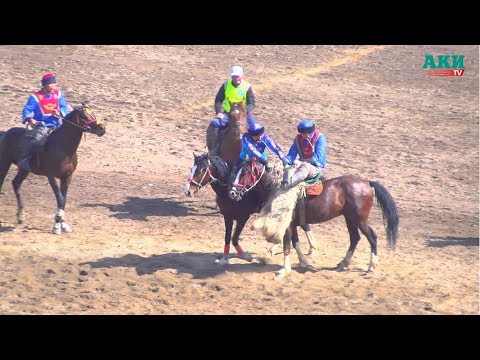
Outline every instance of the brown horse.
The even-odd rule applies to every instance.
[[[261,207],[267,199],[268,192],[250,191],[243,196],[241,201],[235,201],[229,198],[228,193],[230,177],[230,168],[226,161],[217,156],[211,156],[207,154],[197,155],[194,152],[194,164],[191,170],[190,176],[187,180],[184,191],[187,196],[192,197],[203,187],[210,184],[216,195],[216,202],[224,218],[225,230],[225,238],[224,253],[223,257],[219,262],[225,265],[232,256],[230,253],[230,244],[232,241],[239,258],[249,261],[253,259],[250,254],[243,251],[239,244],[239,237],[246,223],[252,214],[260,212]],[[308,224],[301,226],[306,233],[312,250],[314,248],[313,244],[314,240]],[[233,222],[236,221],[236,226],[232,237]],[[269,252],[274,252],[273,247]]]
[[[219,156],[230,164],[233,164],[237,159],[241,151],[241,140],[242,134],[246,132],[248,128],[247,117],[246,110],[243,103],[239,102],[240,103],[230,103],[231,107],[228,116],[229,120],[226,128],[219,131],[219,136],[221,136],[218,156]],[[211,127],[207,128],[207,146],[209,151],[213,150],[215,142],[210,133]]]
[[[344,216],[350,237],[350,244],[346,256],[337,266],[337,270],[347,269],[360,238],[359,230],[367,237],[371,248],[371,256],[368,271],[374,270],[377,253],[377,236],[374,230],[369,224],[369,215],[375,198],[382,211],[389,247],[394,250],[398,236],[399,214],[394,199],[384,186],[377,182],[365,180],[357,176],[347,175],[322,181],[323,191],[318,195],[305,197],[304,224],[316,224],[328,221],[340,215]],[[275,199],[282,197],[287,200],[283,203],[291,204],[292,215],[284,219],[283,223],[268,224],[260,218],[255,221],[254,228],[261,228],[267,239],[273,242],[280,242],[283,237],[284,255],[284,266],[278,275],[283,275],[291,271],[289,255],[291,241],[298,251],[298,239],[297,226],[302,224],[299,207],[295,205],[299,191],[297,187],[285,191],[277,187],[278,182],[267,172],[263,171],[263,165],[258,162],[247,163],[243,168],[239,178],[240,182],[246,187],[256,186],[260,189],[272,187],[273,182],[277,188],[272,195],[262,211],[261,217],[268,215],[272,220],[275,209]],[[230,197],[238,200],[242,198],[242,192],[235,188],[231,188]],[[301,261],[301,266],[307,266],[306,261]]]
[[[84,102],[82,105],[73,109],[63,120],[63,124],[50,134],[44,146],[39,152],[30,159],[31,172],[37,175],[46,176],[55,195],[57,203],[57,210],[52,233],[70,232],[71,228],[64,220],[64,213],[68,188],[77,165],[77,150],[84,131],[102,136],[106,133],[105,126],[96,118],[89,107]],[[18,164],[22,142],[26,132],[25,128],[15,127],[6,131],[0,139],[0,190],[12,162]],[[18,172],[12,182],[17,201],[17,222],[21,224],[24,220],[24,208],[20,193],[21,184],[26,179],[30,172],[19,167]],[[57,177],[60,181],[60,187],[57,182]]]

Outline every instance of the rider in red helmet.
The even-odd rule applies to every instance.
[[[31,150],[33,146],[42,146],[46,141],[47,135],[59,126],[59,118],[65,116],[68,112],[67,101],[63,92],[57,89],[56,84],[56,76],[51,73],[47,73],[42,76],[41,82],[42,88],[34,94],[30,96],[22,112],[22,123],[28,125],[27,131],[18,162],[18,166],[30,172],[29,158]]]

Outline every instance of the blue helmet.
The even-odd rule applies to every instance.
[[[315,129],[315,125],[311,120],[307,119],[304,119],[299,123],[297,128],[299,133],[312,133]]]
[[[253,123],[252,125],[251,123],[248,129],[248,133],[252,136],[258,136],[263,134],[265,129],[263,128],[265,127],[257,123]]]

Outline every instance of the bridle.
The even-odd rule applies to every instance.
[[[248,173],[245,171],[244,181],[242,183],[238,182],[234,182],[231,189],[229,193],[230,197],[236,199],[240,200],[245,194],[256,186],[263,176],[267,167],[263,166],[261,173],[256,162],[252,158],[251,163],[251,171]],[[249,187],[247,187],[245,179],[247,175],[251,178],[253,184]],[[238,179],[242,172],[244,167],[246,171],[246,165],[238,171],[236,179]],[[259,175],[257,179],[258,173]]]
[[[67,122],[72,125],[80,128],[84,131],[90,132],[91,128],[91,124],[95,124],[99,125],[100,123],[95,117],[91,109],[85,106],[80,107],[76,107],[71,113],[69,113],[66,117],[60,116],[63,122]],[[76,117],[77,122],[71,121],[69,117],[73,117],[73,112],[77,112]],[[81,124],[78,123],[81,122]]]
[[[190,177],[186,181],[192,183],[197,186],[197,191],[201,189],[203,187],[215,182],[217,182],[222,185],[226,185],[227,184],[222,184],[218,178],[214,177],[212,173],[211,168],[213,166],[209,158],[207,158],[207,160],[202,162],[206,162],[207,166],[203,168],[201,168],[203,172],[202,178],[198,181],[200,182],[195,181],[194,176],[198,167],[199,166],[195,164],[192,168]],[[204,184],[204,179],[205,181],[207,174],[210,178],[208,182]]]

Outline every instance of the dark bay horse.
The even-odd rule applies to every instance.
[[[187,196],[192,197],[203,187],[210,184],[216,195],[216,202],[224,218],[225,230],[225,237],[224,254],[219,263],[224,264],[228,262],[230,250],[230,244],[232,241],[239,258],[249,261],[253,260],[251,254],[244,252],[239,243],[239,237],[246,223],[252,214],[260,212],[261,207],[267,198],[267,193],[254,191],[246,193],[240,201],[233,201],[228,195],[230,176],[230,168],[224,159],[217,156],[211,156],[207,154],[198,155],[194,153],[194,164],[186,184],[184,191]],[[313,241],[309,226],[301,226],[307,234],[307,237]],[[236,221],[235,229],[232,237],[233,222]]]
[[[75,108],[63,118],[62,125],[48,135],[47,140],[42,150],[30,159],[31,172],[37,175],[46,176],[55,195],[57,203],[57,209],[52,233],[70,232],[71,228],[64,220],[64,213],[68,188],[77,165],[77,149],[84,132],[92,133],[102,137],[106,133],[105,127],[94,115],[91,109],[85,103]],[[25,128],[15,127],[6,131],[0,138],[0,190],[12,162],[18,164],[21,146],[26,130]],[[24,208],[20,193],[21,184],[26,179],[30,172],[20,167],[12,182],[17,201],[17,222],[22,223],[24,219]],[[59,186],[56,179],[61,181]]]
[[[377,236],[374,230],[369,224],[369,217],[374,199],[381,208],[389,247],[394,250],[398,237],[399,213],[393,198],[386,188],[378,182],[365,180],[357,176],[351,175],[346,175],[322,181],[323,191],[318,195],[306,197],[305,201],[304,224],[316,224],[328,221],[338,216],[343,215],[345,219],[350,238],[350,244],[346,256],[337,266],[337,270],[347,269],[361,236],[359,230],[367,237],[371,248],[371,256],[368,271],[374,270],[377,253]],[[279,236],[283,238],[284,254],[284,267],[278,275],[282,275],[291,271],[289,255],[291,241],[297,250],[298,240],[297,227],[300,223],[300,211],[296,203],[299,189],[293,188],[285,191],[277,187],[262,211],[261,216],[268,213],[271,218],[275,211],[275,199],[282,197],[285,203],[293,204],[290,208],[294,211],[289,218],[284,219],[284,224],[278,223],[268,226],[259,222],[264,234],[269,241],[280,242]],[[259,188],[270,188],[275,181],[270,174],[264,171],[261,177],[257,175],[262,172],[264,166],[257,161],[244,165],[239,179],[247,187],[254,185]],[[231,188],[230,193],[231,197],[238,200],[242,198],[242,191]],[[301,262],[301,266],[306,266],[307,264]]]
[[[246,110],[243,103],[239,102],[240,103],[231,103],[230,111],[228,114],[229,120],[226,128],[219,131],[222,133],[220,142],[220,146],[218,156],[225,160],[231,165],[236,161],[241,151],[241,140],[242,134],[246,132],[248,128]],[[207,129],[207,146],[209,151],[213,149],[214,143]]]

